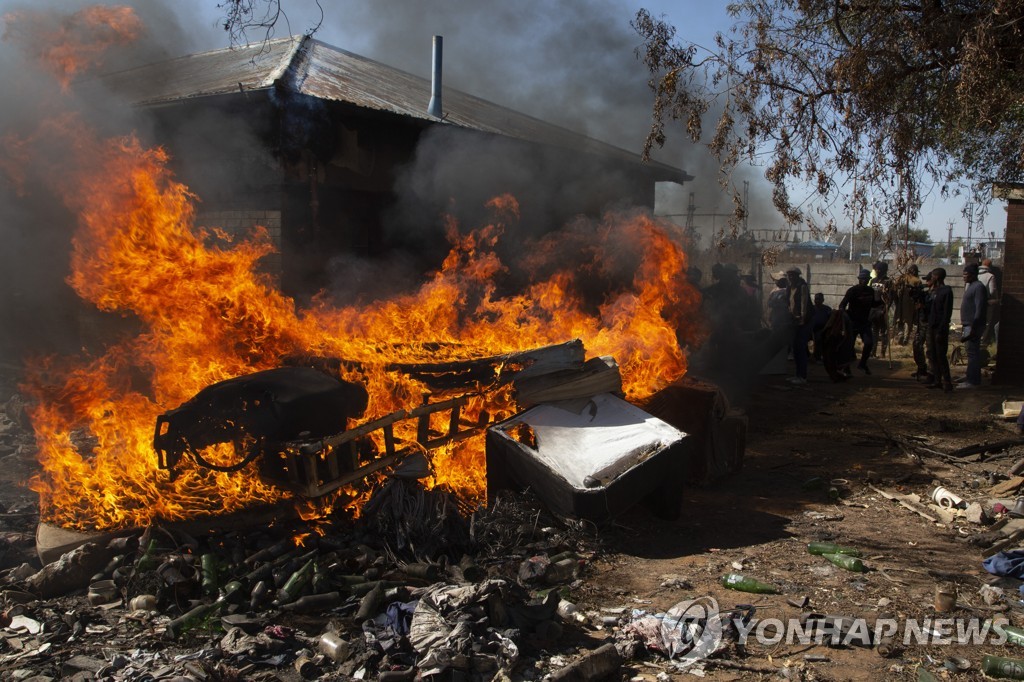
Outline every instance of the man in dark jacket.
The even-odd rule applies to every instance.
[[[868,284],[870,273],[864,269],[860,269],[858,276],[858,284],[849,288],[839,306],[840,310],[847,311],[850,319],[854,336],[859,336],[863,346],[860,361],[857,366],[866,374],[871,374],[867,361],[871,353],[873,344],[872,323],[871,317],[872,311],[883,306],[881,298],[876,294],[876,290]]]
[[[952,288],[945,284],[946,271],[942,268],[935,268],[930,275],[929,284],[931,295],[927,326],[927,352],[930,368],[930,377],[925,386],[936,389],[941,388],[948,392],[953,390],[948,359],[948,341],[953,302]]]
[[[811,332],[813,343],[813,354],[812,356],[815,361],[821,361],[823,348],[823,331],[832,314],[832,308],[824,303],[824,295],[819,292],[814,295],[811,320]]]

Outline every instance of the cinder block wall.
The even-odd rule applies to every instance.
[[[812,295],[819,292],[824,294],[826,304],[834,308],[839,304],[849,288],[857,283],[857,276],[861,268],[871,271],[872,263],[860,263],[856,262],[832,263],[778,263],[771,268],[765,268],[763,273],[762,290],[765,295],[775,288],[772,274],[784,271],[794,265],[801,268],[804,279],[808,281]],[[953,322],[959,324],[959,307],[964,287],[962,276],[963,268],[959,265],[936,265],[925,262],[918,265],[923,274],[935,267],[944,267],[947,272],[946,283],[952,287],[954,296],[954,305]],[[897,274],[890,263],[890,277]],[[1022,220],[1024,220],[1024,208],[1022,208]]]
[[[1006,246],[1003,267],[1003,288],[1000,301],[999,349],[992,383],[1006,385],[1024,385],[1024,311],[1024,200],[1010,199],[1007,206]]]

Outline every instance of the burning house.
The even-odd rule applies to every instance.
[[[532,649],[558,637],[556,589],[536,605],[525,587],[559,585],[581,571],[579,524],[558,532],[527,504],[484,505],[501,488],[533,488],[549,511],[603,521],[647,497],[669,515],[678,512],[682,485],[719,478],[739,468],[745,424],[713,387],[686,381],[686,347],[702,342],[698,293],[686,279],[687,255],[650,214],[655,180],[687,180],[684,173],[513,112],[305,38],[182,58],[92,80],[79,91],[124,96],[147,114],[142,133],[102,132],[76,111],[41,113],[37,129],[4,140],[32,180],[25,187],[63,206],[74,222],[66,285],[91,310],[129,322],[85,353],[28,360],[23,382],[39,471],[29,484],[39,498],[38,569],[27,561],[4,576],[26,602],[67,598],[61,610],[14,607],[0,616],[19,629],[61,612],[63,626],[27,653],[5,654],[9,664],[40,654],[31,667],[69,677],[88,668],[101,678],[110,673],[104,662],[73,655],[93,611],[127,605],[165,639],[184,647],[211,627],[226,631],[215,658],[235,677],[289,665],[305,680],[333,667],[359,678],[402,669],[404,678],[475,671],[473,679],[518,665],[517,631]],[[396,601],[404,602],[411,632],[398,636],[381,620],[378,641],[362,635]],[[396,252],[410,253],[419,281],[395,287],[384,265]],[[267,625],[268,614],[287,623],[297,613],[323,631],[317,643]],[[378,287],[339,289],[337,277],[353,279],[361,263]],[[516,579],[508,579],[508,555],[529,543]],[[171,658],[143,653],[118,675]],[[208,678],[183,655],[166,668]]]
[[[154,522],[218,516],[286,500],[295,492],[321,498],[309,518],[339,506],[359,510],[369,491],[358,486],[377,462],[431,447],[429,483],[479,502],[487,492],[483,428],[515,416],[525,395],[585,399],[606,392],[639,404],[686,374],[685,345],[700,342],[696,291],[685,281],[686,255],[649,214],[656,180],[686,181],[687,174],[464,94],[441,88],[438,50],[433,81],[411,76],[304,37],[185,57],[84,81],[72,89],[86,101],[128,100],[144,114],[139,134],[107,137],[74,111],[43,118],[36,133],[26,133],[17,148],[37,178],[72,215],[75,227],[67,283],[89,309],[132,323],[85,354],[31,365],[27,384],[37,405],[32,414],[42,472],[34,481],[46,522],[82,530],[140,527]],[[345,394],[316,381],[277,371],[284,367],[315,367],[355,391],[357,408],[308,425],[310,397]],[[415,280],[397,287],[386,264],[397,253],[405,253]],[[639,444],[627,452],[639,465],[675,442],[657,428],[659,447]],[[256,416],[278,410],[299,415],[295,422],[269,432]],[[567,373],[539,388],[521,383],[543,374]],[[336,274],[349,286],[362,272],[373,287],[336,287]],[[625,414],[613,400],[607,410],[616,424]],[[588,384],[590,360],[600,361],[596,380]],[[580,390],[559,391],[583,378]]]
[[[610,206],[653,208],[656,181],[692,181],[687,173],[660,163],[641,163],[640,156],[450,88],[442,88],[442,39],[435,36],[432,79],[423,79],[308,37],[294,37],[188,56],[107,75],[92,85],[129,101],[153,121],[152,139],[170,150],[176,172],[202,200],[196,223],[242,233],[259,224],[267,228],[278,251],[263,267],[279,276],[284,293],[302,297],[326,288],[351,288],[358,262],[389,260],[399,254],[409,256],[421,272],[437,267],[447,251],[444,215],[457,203],[460,212],[475,210],[498,193],[515,195],[522,212],[520,228],[535,236],[561,227],[578,215],[597,216]]]

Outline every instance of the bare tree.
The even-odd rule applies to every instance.
[[[248,44],[255,41],[265,43],[275,37],[279,24],[283,21],[287,30],[287,35],[291,35],[291,28],[282,5],[283,0],[222,0],[216,7],[224,12],[222,26],[229,36],[231,45]],[[306,31],[306,35],[313,35],[323,23],[323,9],[318,0],[315,1],[320,12],[320,21]]]
[[[742,0],[728,5],[735,24],[708,49],[679,39],[673,26],[641,9],[632,23],[645,42],[640,55],[652,73],[650,84],[654,92],[653,123],[643,153],[663,144],[673,122],[681,122],[692,140],[702,141],[704,117],[713,111],[718,118],[707,146],[721,160],[725,185],[739,162],[762,164],[773,187],[773,202],[790,222],[831,220],[839,208],[862,227],[866,224],[909,225],[929,192],[957,193],[960,182],[970,185],[977,201],[992,180],[1017,181],[1024,176],[1024,0]],[[801,204],[790,192],[795,186],[812,186],[814,201]]]

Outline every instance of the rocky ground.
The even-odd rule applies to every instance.
[[[555,583],[564,602],[556,627],[538,628],[520,643],[520,661],[512,678],[585,679],[601,668],[601,657],[593,658],[592,672],[576,678],[557,672],[606,643],[618,643],[627,658],[609,679],[705,679],[912,680],[927,670],[938,679],[978,679],[983,654],[1024,657],[1024,648],[996,643],[903,642],[905,623],[946,618],[947,626],[1002,617],[1024,626],[1017,579],[994,577],[981,566],[984,553],[1010,528],[965,514],[949,515],[928,502],[938,484],[992,515],[997,500],[1012,508],[1017,493],[1007,481],[1011,467],[1024,455],[1011,422],[1000,418],[1002,401],[1024,396],[992,385],[951,393],[928,390],[909,376],[913,368],[902,348],[893,361],[872,360],[873,374],[834,385],[820,366],[812,366],[808,384],[793,387],[780,376],[761,376],[744,405],[750,420],[745,465],[739,474],[708,487],[682,490],[683,515],[676,521],[661,521],[639,506],[599,531],[583,526],[521,539],[520,546],[480,563],[505,572],[513,583],[529,555],[572,549],[579,573]],[[327,679],[359,678],[359,665],[339,666],[319,652],[319,637],[332,626],[352,641],[362,639],[351,621],[355,608],[327,614],[264,614],[261,627],[277,627],[288,647],[225,642],[225,633],[203,630],[169,644],[163,632],[171,615],[133,613],[122,603],[100,606],[88,603],[84,590],[47,602],[25,602],[12,575],[33,550],[34,499],[22,484],[32,468],[31,448],[20,437],[19,404],[10,401],[0,419],[1,494],[7,612],[50,628],[49,639],[21,620],[0,632],[0,676],[16,679],[98,676],[90,667],[104,662],[108,679],[300,679],[295,659],[305,649],[317,660],[305,674]],[[689,600],[713,598],[720,612],[733,612],[743,628],[777,619],[783,623],[809,613],[873,620],[885,614],[901,624],[891,656],[882,656],[876,647],[751,638],[740,647],[727,626],[721,649],[710,658],[677,663],[649,647],[665,640],[664,628],[654,635],[643,629],[645,614],[659,614]],[[806,551],[808,542],[831,541],[861,550],[866,572],[850,572]],[[752,594],[724,588],[719,581],[725,573],[740,573],[777,587],[779,594]],[[936,590],[954,593],[957,604],[948,612],[936,612]],[[985,443],[1001,444],[995,452],[955,455],[958,450]],[[367,680],[384,670],[379,655],[361,675]],[[348,571],[362,570],[357,556],[343,549]],[[522,594],[512,590],[501,597],[514,608]],[[904,497],[905,506],[885,496],[916,495],[920,504]],[[218,650],[216,666],[202,653]],[[402,658],[396,656],[391,667],[400,673]]]

